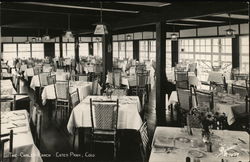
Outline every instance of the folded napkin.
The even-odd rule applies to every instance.
[[[161,135],[162,136],[157,136],[154,141],[154,146],[157,147],[172,147],[174,145],[173,142],[173,140],[175,139],[171,138]]]
[[[16,116],[11,116],[11,118],[9,118],[13,121],[20,120],[25,120],[26,118],[26,116],[24,115],[14,115]]]

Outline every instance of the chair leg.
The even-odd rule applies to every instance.
[[[76,128],[74,128],[73,137],[73,151],[75,151],[75,144],[76,132]]]

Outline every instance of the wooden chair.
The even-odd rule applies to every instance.
[[[13,106],[14,101],[12,97],[7,96],[3,98],[2,95],[0,101],[1,108],[1,112],[10,111],[12,111],[14,108],[14,104]]]
[[[143,162],[147,162],[149,157],[149,153],[151,149],[150,148],[148,134],[147,122],[144,122],[140,128],[139,130],[141,142],[140,145],[140,149],[142,160]]]
[[[56,106],[55,120],[57,117],[57,113],[60,109],[61,113],[61,119],[64,119],[64,117],[66,118],[68,114],[69,108],[69,81],[57,81],[55,85],[54,83],[55,95],[56,93],[55,108]]]
[[[99,102],[101,101],[93,101],[90,97],[90,103],[91,119],[92,129],[91,133],[92,137],[92,143],[94,144],[96,143],[113,144],[114,148],[113,149],[113,153],[114,159],[116,159],[117,149],[118,144],[117,131],[118,116],[119,106],[119,100],[113,101]]]
[[[214,99],[213,92],[207,92],[199,90],[198,91],[195,87],[194,89],[194,93],[197,106],[197,108],[198,106],[200,110],[205,112],[210,111],[212,111],[214,108]]]
[[[38,75],[39,79],[40,87],[43,87],[48,85],[48,82],[47,77],[51,75],[50,74],[49,72],[45,72],[41,73]]]
[[[56,82],[56,75],[50,75],[46,77],[48,78],[47,79],[48,85],[55,84]]]
[[[34,68],[33,66],[34,75],[39,75],[42,71],[42,67],[40,66],[35,66]]]
[[[176,87],[178,88],[189,89],[189,85],[188,72],[186,71],[175,71],[175,75]]]
[[[121,71],[113,71],[113,84],[115,88],[119,88],[121,85]]]
[[[80,102],[79,92],[77,88],[75,91],[70,93],[70,104],[71,110],[73,110],[75,106],[76,107]],[[75,128],[74,127],[73,136],[73,149],[75,149],[75,141],[76,133],[77,129]]]
[[[232,94],[239,94],[241,98],[244,98],[249,95],[247,94],[249,93],[246,86],[239,85],[233,84],[232,85]]]
[[[181,109],[188,111],[193,107],[192,96],[192,92],[191,88],[190,90],[182,88],[176,88],[177,93],[178,103]]]
[[[114,83],[113,78],[113,72],[108,72],[107,76],[108,74],[108,84],[112,86],[113,86]]]
[[[234,80],[248,80],[249,78],[249,74],[243,74],[237,73],[239,74],[234,74]]]
[[[88,76],[84,74],[80,74],[76,75],[76,80],[81,81],[87,82],[88,80]]]
[[[13,160],[12,156],[13,154],[13,130],[9,130],[11,131],[9,133],[1,134],[0,136],[1,140],[0,141],[1,141],[0,154],[0,158],[1,162],[5,162],[7,160],[10,162],[14,161]],[[9,148],[8,152],[4,152],[7,151],[4,147],[6,142],[9,142]],[[6,154],[8,154],[8,157],[5,157]]]
[[[97,79],[93,81],[92,84],[92,95],[98,95],[98,80]]]
[[[42,126],[42,121],[43,119],[41,110],[38,110],[37,106],[34,106],[32,111],[31,120],[30,127],[31,125],[31,130],[33,137],[35,143],[38,148],[40,148],[41,142]]]

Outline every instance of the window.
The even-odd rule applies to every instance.
[[[203,39],[184,39],[180,40],[179,45],[180,49],[179,56],[179,62],[184,62],[188,63],[197,62],[198,72],[198,78],[202,81],[207,81],[208,73],[208,71],[211,71],[213,65],[214,66],[220,66],[224,70],[228,70],[231,68],[232,58],[232,42],[231,38],[207,38]]]
[[[89,44],[87,43],[79,43],[79,58],[81,58],[83,56],[88,56],[89,54]]]
[[[154,40],[147,40],[143,41],[140,41],[139,44],[139,59],[140,61],[149,60],[155,60],[156,58],[156,41]]]
[[[171,49],[171,40],[166,40],[166,70],[167,72],[171,72],[172,64]]]
[[[113,59],[116,58],[118,59],[119,58],[119,54],[118,45],[119,42],[113,42]]]
[[[94,52],[94,56],[101,57],[102,59],[102,43],[98,42],[99,43],[94,43],[94,47],[93,48]]]
[[[75,58],[75,43],[67,43],[66,46],[67,44],[66,48],[67,46],[66,51],[66,57],[69,58],[73,58],[71,59]]]
[[[18,58],[25,59],[27,59],[31,57],[31,51],[30,46],[31,48],[31,44],[18,44]]]
[[[12,60],[16,58],[17,58],[17,44],[3,44],[3,59],[7,61]]]
[[[75,44],[73,43],[63,43],[63,58],[74,58],[75,56]],[[60,50],[59,43],[55,43],[55,57],[60,57]]]
[[[241,37],[240,38],[240,72],[243,73],[249,73],[249,37],[247,36],[243,36]]]
[[[126,58],[133,59],[133,41],[127,41],[126,44]]]
[[[113,42],[113,59],[116,58],[120,59],[121,60],[125,58],[131,58],[132,60],[133,56],[133,41],[125,41],[123,42]]]
[[[32,58],[43,59],[44,57],[44,44],[42,43],[35,43],[33,44],[32,45]]]

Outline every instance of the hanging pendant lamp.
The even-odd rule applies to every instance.
[[[94,32],[95,35],[103,35],[108,34],[107,28],[105,24],[103,24],[102,19],[102,2],[100,2],[101,9],[100,12],[100,18],[101,20],[99,24],[97,24]]]
[[[173,33],[171,35],[171,40],[173,41],[177,41],[178,40],[178,36],[175,32],[175,24],[173,27]]]
[[[68,38],[72,38],[73,36],[72,31],[70,29],[70,14],[68,14],[68,28],[66,32],[65,33],[65,37]]]
[[[229,27],[226,31],[225,29],[226,33],[227,38],[228,37],[230,37],[234,38],[235,36],[235,29],[234,31],[231,27],[231,17],[230,13],[228,14],[229,18]]]
[[[48,34],[48,27],[46,30],[46,33],[43,37],[44,40],[50,40],[50,36]]]

